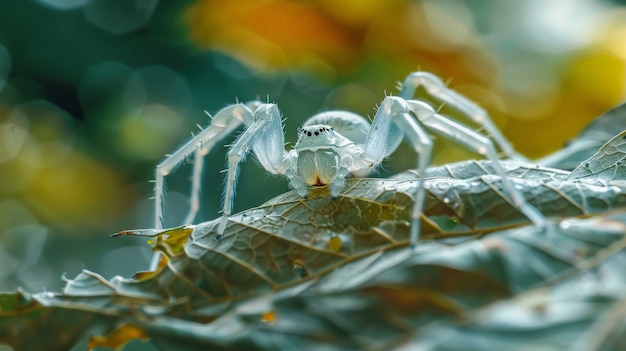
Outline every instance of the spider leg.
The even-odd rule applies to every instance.
[[[236,104],[228,106],[218,112],[213,118],[210,125],[157,165],[155,173],[156,174],[154,195],[155,199],[155,228],[159,229],[163,228],[163,212],[165,185],[165,177],[192,154],[194,154],[194,166],[192,174],[191,201],[190,209],[185,221],[190,224],[198,210],[199,202],[200,182],[203,163],[203,156],[207,154],[215,145],[219,141],[241,125],[251,123],[253,113],[248,106],[255,106],[254,102],[247,104]]]
[[[520,160],[525,160],[525,157],[517,153],[511,145],[494,124],[486,111],[473,102],[462,95],[448,88],[441,79],[432,73],[424,72],[413,72],[407,76],[402,86],[399,96],[407,100],[412,99],[417,88],[421,86],[436,99],[443,102],[461,112],[485,129],[486,133],[491,136],[502,151],[508,158]]]
[[[539,228],[542,229],[546,227],[546,219],[537,209],[528,203],[522,194],[515,186],[501,165],[492,141],[488,138],[479,134],[472,130],[454,121],[449,118],[436,113],[430,105],[421,101],[411,100],[406,100],[411,110],[423,125],[428,129],[446,138],[471,149],[484,156],[492,162],[494,170],[501,178],[504,189],[512,202],[512,204]]]
[[[254,111],[253,121],[237,139],[228,152],[228,166],[227,170],[222,218],[217,231],[217,239],[220,239],[225,230],[228,219],[231,213],[236,182],[239,170],[239,163],[244,160],[248,152],[252,149],[263,167],[269,172],[273,174],[285,174],[285,169],[283,163],[283,159],[287,156],[284,146],[284,137],[280,112],[275,104],[262,104]]]
[[[415,190],[415,199],[411,214],[410,244],[415,249],[419,238],[421,222],[420,221],[425,200],[426,191],[424,187],[424,178],[426,169],[430,163],[433,141],[410,113],[410,108],[405,99],[399,97],[389,96],[384,99],[375,116],[364,146],[362,158],[371,162],[378,163],[393,151],[388,147],[399,144],[389,138],[394,138],[391,127],[394,124],[402,130],[418,155],[417,168],[419,180]]]
[[[204,157],[208,152],[203,152],[202,147],[194,152],[194,156],[190,196],[190,207],[188,213],[183,222],[184,223],[192,223],[194,220],[196,215],[199,210],[199,197],[201,190],[201,183],[202,173],[203,169]]]
[[[291,150],[285,155],[284,162],[285,174],[288,179],[290,187],[302,198],[308,198],[309,187],[307,183],[298,175],[298,154],[296,150]]]

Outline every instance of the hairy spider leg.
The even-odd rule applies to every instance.
[[[409,74],[402,84],[399,96],[407,100],[413,99],[416,89],[421,86],[437,100],[445,103],[455,109],[461,112],[478,124],[483,127],[487,134],[491,136],[495,142],[506,156],[508,158],[526,161],[525,157],[517,153],[493,122],[486,111],[470,100],[462,95],[447,87],[441,79],[432,73],[419,71]]]
[[[390,133],[394,124],[401,129],[418,155],[417,168],[419,179],[414,196],[414,203],[411,213],[410,243],[413,248],[417,246],[420,230],[420,221],[425,200],[424,178],[426,169],[430,163],[433,141],[410,113],[411,110],[406,100],[400,97],[390,96],[383,100],[374,118],[364,146],[363,159],[378,163],[389,154],[394,151],[398,144],[396,138],[402,139],[404,135],[394,136]]]
[[[225,230],[228,219],[231,213],[235,187],[239,169],[240,162],[244,160],[248,152],[252,149],[265,170],[273,174],[285,174],[285,170],[283,161],[288,155],[284,148],[284,137],[281,117],[280,112],[275,104],[262,104],[254,111],[253,121],[237,139],[228,152],[228,165],[226,179],[222,217],[217,232],[217,239],[221,238]]]
[[[163,215],[165,184],[165,177],[192,154],[194,154],[194,163],[192,175],[191,197],[190,202],[190,209],[186,218],[185,222],[191,224],[198,210],[202,168],[203,164],[203,158],[221,139],[230,134],[234,130],[243,124],[251,124],[253,119],[253,113],[250,107],[258,106],[259,102],[253,102],[246,104],[236,104],[228,106],[219,111],[213,118],[210,125],[157,165],[155,173],[156,174],[154,194],[155,202],[155,229],[163,229]]]
[[[217,136],[217,140],[212,143],[201,144],[201,148],[194,153],[194,159],[191,183],[190,200],[190,210],[182,223],[192,223],[194,220],[196,215],[199,210],[199,198],[201,190],[201,184],[204,160],[204,157],[209,153],[216,142],[220,140],[223,136],[227,136],[231,132],[230,130],[221,136]],[[260,101],[250,101],[243,104],[249,109],[245,115],[247,119],[242,123],[245,125],[249,125],[252,121],[252,111],[262,104]],[[215,117],[211,117],[213,121],[216,118],[221,118],[219,110]],[[227,114],[224,118],[228,118]]]
[[[449,117],[438,114],[431,106],[424,102],[415,100],[405,100],[410,109],[424,127],[454,142],[471,149],[492,161],[493,168],[501,179],[505,192],[512,204],[530,220],[536,227],[543,229],[547,226],[545,217],[533,206],[528,203],[521,192],[517,189],[501,165],[497,153],[491,140],[484,136],[456,122]],[[411,245],[415,246],[419,235],[419,218],[422,213],[425,190],[423,183],[424,169],[421,163],[418,167],[418,172],[422,183],[417,188],[416,200],[412,214]],[[424,155],[420,154],[420,158]]]

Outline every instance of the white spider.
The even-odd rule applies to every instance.
[[[545,228],[545,219],[541,213],[529,204],[511,182],[498,162],[498,157],[491,140],[438,113],[427,103],[412,98],[417,87],[422,86],[436,99],[458,110],[482,126],[508,158],[520,158],[493,124],[485,111],[463,96],[447,88],[437,76],[426,72],[415,72],[406,77],[399,96],[389,96],[384,98],[371,124],[364,118],[354,113],[343,111],[331,111],[320,113],[308,119],[298,131],[298,140],[292,150],[285,151],[281,113],[276,105],[255,101],[227,106],[216,114],[208,127],[160,163],[156,169],[155,193],[156,205],[156,229],[162,229],[164,177],[189,156],[194,153],[191,199],[191,206],[185,222],[192,222],[198,210],[199,204],[200,178],[204,156],[223,138],[243,124],[247,127],[228,151],[228,165],[222,218],[217,230],[218,240],[223,234],[231,211],[239,164],[251,149],[267,172],[286,175],[291,187],[302,197],[306,197],[310,188],[316,186],[329,186],[331,197],[339,196],[345,185],[345,178],[351,174],[364,176],[376,167],[397,148],[405,136],[418,154],[417,169],[420,183],[415,189],[414,204],[411,214],[410,244],[415,247],[419,238],[421,217],[425,198],[424,175],[430,160],[432,143],[424,128],[450,139],[475,151],[493,161],[494,168],[502,180],[510,201],[537,226]]]

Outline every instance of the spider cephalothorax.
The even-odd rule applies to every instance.
[[[282,174],[287,177],[290,185],[300,196],[306,197],[311,187],[328,186],[332,197],[338,196],[345,188],[345,178],[350,175],[363,176],[369,173],[394,151],[405,136],[419,156],[416,169],[419,183],[415,190],[414,203],[411,213],[411,244],[415,246],[419,237],[421,216],[425,197],[424,178],[425,171],[430,161],[432,142],[424,130],[431,131],[465,146],[494,161],[494,168],[503,181],[503,186],[509,201],[538,226],[545,227],[545,219],[535,208],[528,204],[520,192],[514,186],[498,162],[496,150],[491,140],[438,113],[429,104],[412,98],[417,87],[422,86],[435,98],[458,110],[483,127],[507,156],[512,158],[519,157],[490,120],[486,112],[468,99],[446,87],[438,77],[426,72],[415,72],[406,77],[398,96],[387,96],[381,103],[371,124],[362,116],[346,111],[329,111],[312,116],[298,131],[298,140],[292,150],[286,151],[280,112],[275,104],[254,101],[227,106],[214,116],[210,125],[199,134],[157,166],[155,194],[156,202],[156,227],[161,229],[164,176],[190,155],[194,153],[194,168],[192,184],[191,208],[186,221],[192,221],[198,209],[198,198],[203,157],[224,137],[243,124],[246,128],[229,150],[227,174],[222,219],[217,230],[218,239],[224,232],[231,210],[239,164],[251,149],[264,169],[273,174]]]

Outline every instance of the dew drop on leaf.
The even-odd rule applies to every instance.
[[[443,181],[436,183],[436,185],[437,189],[442,190],[446,190],[450,188],[451,184],[449,182],[445,181]]]

